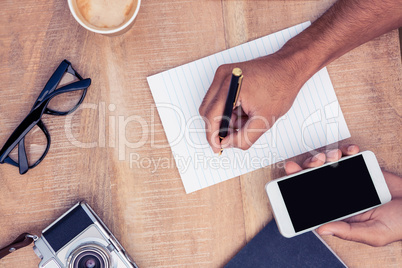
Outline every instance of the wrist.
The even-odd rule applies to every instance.
[[[274,55],[278,60],[284,68],[293,81],[298,84],[297,92],[312,76],[322,68],[322,63],[320,59],[314,54],[312,48],[307,44],[300,40],[291,39],[278,51]]]
[[[322,55],[322,51],[315,49],[311,42],[306,39],[309,39],[304,37],[297,38],[297,37],[290,40],[277,52],[292,62],[297,69],[298,74],[299,78],[305,80],[304,82],[306,82],[317,72],[325,66],[326,58]]]

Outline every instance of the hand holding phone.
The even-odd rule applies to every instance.
[[[392,201],[386,204],[345,220],[328,223],[318,228],[317,232],[322,235],[333,235],[348,240],[365,243],[374,246],[382,246],[392,242],[402,240],[402,178],[390,173],[384,171],[383,173],[392,196]],[[312,168],[320,166],[326,162],[332,162],[337,161],[343,156],[353,155],[359,153],[359,147],[355,145],[343,146],[338,150],[329,151],[326,155],[322,153],[308,159],[303,163],[302,167],[294,162],[290,161],[286,163],[285,170],[287,175],[294,174],[303,170],[302,168]]]
[[[266,188],[277,223],[282,234],[287,237],[291,237],[315,229],[321,225],[336,220],[341,220],[367,211],[378,206],[386,203],[391,200],[391,196],[375,156],[372,152],[367,151],[362,153],[344,158],[335,163],[327,163],[322,166],[302,171],[298,173],[275,180],[267,184]]]

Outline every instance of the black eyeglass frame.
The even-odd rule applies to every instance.
[[[43,114],[62,116],[67,115],[75,111],[85,98],[87,90],[91,83],[91,78],[84,79],[74,70],[70,62],[66,60],[63,60],[48,81],[35,102],[30,112],[14,131],[4,145],[0,151],[0,164],[6,163],[18,167],[21,175],[26,173],[30,169],[36,167],[45,157],[49,151],[51,140],[49,132],[41,119]],[[25,147],[25,137],[36,124],[46,136],[47,141],[47,145],[45,150],[41,157],[36,162],[30,166],[27,157]],[[48,108],[47,107],[49,103],[54,97],[67,92],[79,91],[79,90],[83,90],[81,97],[75,106],[71,109],[67,111],[59,111]],[[65,73],[69,73],[78,78],[79,81],[74,82],[57,89],[56,89]],[[10,153],[18,144],[18,162],[14,161],[9,155]]]

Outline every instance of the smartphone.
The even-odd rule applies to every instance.
[[[391,201],[391,195],[388,188],[374,153],[370,151],[365,151],[355,155],[341,158],[339,161],[325,164],[319,167],[304,170],[296,174],[286,176],[270,182],[265,186],[277,224],[282,235],[289,238],[315,229],[324,224],[333,221],[341,220],[364,212]]]

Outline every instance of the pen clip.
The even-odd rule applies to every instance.
[[[240,91],[243,78],[243,76],[242,74],[239,78],[238,83],[236,94],[236,95],[233,105],[233,110],[236,106],[236,105],[239,95]]]

